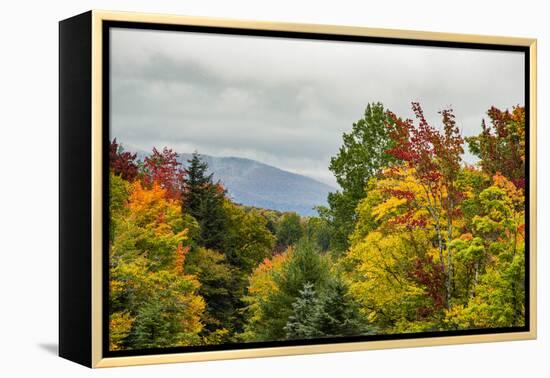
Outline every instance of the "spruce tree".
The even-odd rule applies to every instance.
[[[208,164],[200,158],[199,154],[195,152],[190,160],[188,160],[189,165],[185,172],[183,183],[182,213],[192,215],[197,221],[200,227],[200,231],[198,244],[211,249],[220,250],[223,243],[224,238],[226,218],[224,213],[223,204],[225,196],[225,191],[219,182],[214,184],[213,179],[213,174],[207,174],[208,168]]]
[[[194,152],[191,159],[187,160],[189,166],[185,170],[185,176],[183,184],[184,197],[183,200],[182,209],[184,213],[188,213],[192,215],[196,218],[200,216],[199,211],[200,211],[204,188],[212,181],[212,175],[207,175],[208,164],[200,159],[200,155],[196,152]]]
[[[316,323],[317,314],[322,311],[321,306],[312,283],[306,282],[303,287],[303,289],[299,291],[300,295],[292,305],[293,314],[289,316],[288,320],[284,329],[286,332],[286,337],[289,339],[301,339],[322,336],[322,334],[318,328]]]
[[[327,288],[320,299],[320,303],[312,317],[312,320],[319,334],[326,336],[350,336],[363,334],[369,331],[366,319],[360,314],[359,305],[349,294],[347,285],[340,278],[335,278],[330,281]]]
[[[283,267],[281,272],[273,277],[274,283],[278,289],[263,302],[260,305],[263,316],[262,323],[262,328],[259,332],[264,339],[284,339],[288,332],[284,329],[290,316],[294,313],[293,303],[301,297],[305,284],[310,284],[316,292],[320,292],[330,279],[330,271],[329,262],[326,257],[321,255],[313,242],[303,239],[296,244],[293,250],[291,258]]]
[[[299,292],[300,294],[292,305],[293,314],[289,316],[284,329],[286,333],[286,337],[290,339],[298,339],[320,337],[350,336],[364,334],[369,331],[366,320],[360,314],[358,304],[349,296],[347,287],[344,282],[339,279],[332,279],[324,290],[317,294],[313,284],[307,282]]]

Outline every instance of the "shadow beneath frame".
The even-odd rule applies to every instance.
[[[58,344],[56,343],[40,343],[39,342],[38,347],[45,351],[49,353],[57,356],[58,354]]]

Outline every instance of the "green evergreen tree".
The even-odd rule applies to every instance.
[[[284,266],[280,274],[274,275],[274,282],[278,290],[260,304],[262,316],[261,329],[254,330],[259,340],[270,340],[285,339],[287,331],[284,329],[289,318],[293,313],[293,307],[292,305],[301,294],[300,293],[306,283],[313,285],[314,290],[319,291],[328,283],[330,276],[329,260],[320,254],[314,243],[306,239],[301,239],[295,247],[292,257]]]
[[[207,248],[220,250],[223,244],[224,238],[226,218],[223,206],[224,205],[225,191],[220,183],[213,183],[213,174],[207,174],[208,166],[206,162],[201,159],[199,154],[195,152],[190,160],[188,160],[189,165],[185,172],[183,184],[182,213],[191,215],[196,219],[200,227],[200,233],[198,239],[198,244]]]
[[[135,321],[133,334],[129,338],[130,344],[134,348],[141,349],[158,347],[173,346],[178,340],[176,336],[177,330],[173,325],[166,313],[161,303],[157,302],[152,302],[143,305],[139,308],[139,312]]]
[[[286,337],[290,339],[298,339],[320,337],[330,337],[360,335],[368,332],[367,322],[360,314],[358,304],[349,296],[347,287],[341,279],[332,279],[324,290],[317,294],[312,283],[307,282],[300,291],[300,295],[292,305],[293,313],[289,318],[284,328],[286,332]]]
[[[329,283],[327,288],[322,296],[318,306],[312,318],[314,325],[320,335],[325,336],[348,336],[364,334],[369,331],[366,320],[361,314],[359,310],[359,305],[349,294],[347,285],[340,279],[332,279]]]
[[[322,306],[317,297],[313,284],[306,282],[303,287],[299,292],[300,295],[292,305],[293,313],[289,317],[284,329],[286,333],[286,338],[291,339],[302,339],[322,336],[322,334],[318,328],[317,319],[319,313],[322,312]]]

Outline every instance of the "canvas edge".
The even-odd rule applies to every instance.
[[[529,295],[530,301],[530,335],[532,339],[537,339],[537,237],[537,157],[537,39],[531,39],[529,44],[530,66],[530,77],[528,78],[530,86],[529,101],[530,99],[529,118],[530,122],[529,126],[530,154],[529,164],[530,182],[529,181],[530,189],[529,197],[530,201],[529,238],[529,269],[530,291]]]
[[[411,347],[418,347],[523,340],[532,340],[537,338],[536,268],[537,175],[536,156],[536,106],[536,38],[525,38],[433,32],[314,24],[303,24],[171,15],[92,10],[92,199],[92,359],[93,368],[184,362],[194,362],[215,360],[299,355]],[[134,356],[128,357],[111,357],[103,358],[102,353],[102,204],[102,94],[102,21],[116,21],[237,28],[266,30],[320,33],[420,40],[509,45],[529,47],[530,61],[530,106],[529,110],[530,120],[530,246],[529,252],[530,276],[530,330],[525,332],[392,340],[263,348]]]
[[[58,90],[58,155],[59,190],[58,197],[59,225],[58,268],[58,356],[89,367],[91,366],[91,273],[89,261],[91,253],[90,206],[91,202],[90,183],[91,147],[89,134],[92,123],[89,102],[92,83],[90,74],[91,68],[91,12],[89,11],[58,22]]]
[[[92,11],[92,88],[91,105],[92,129],[91,133],[92,153],[92,187],[91,191],[92,195],[92,246],[91,264],[92,276],[92,354],[91,359],[93,368],[98,366],[103,357],[102,345],[103,333],[102,317],[103,312],[102,295],[103,286],[102,281],[102,262],[103,228],[102,213],[103,209],[102,186],[102,129],[102,116],[103,112],[102,107],[102,48],[103,44],[102,37],[102,27],[103,17],[96,11]]]

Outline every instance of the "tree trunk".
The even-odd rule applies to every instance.
[[[447,275],[446,279],[447,301],[447,307],[450,308],[451,295],[452,289],[451,291],[452,275],[453,274],[452,267],[452,252],[450,248],[447,248]],[[448,215],[448,230],[447,241],[447,247],[452,239],[452,221]]]

